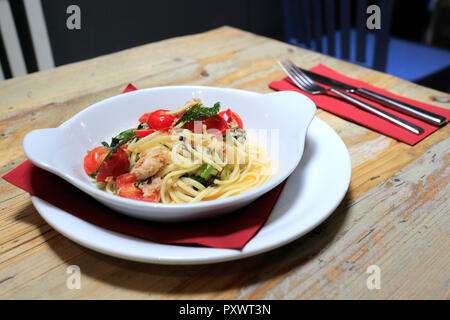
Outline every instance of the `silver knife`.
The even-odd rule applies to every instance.
[[[440,126],[446,123],[446,118],[442,116],[415,106],[410,105],[388,97],[366,89],[355,87],[313,72],[299,68],[305,73],[314,80],[326,85],[334,87],[350,93],[354,93],[371,100],[382,104],[392,109],[414,117],[436,126]]]

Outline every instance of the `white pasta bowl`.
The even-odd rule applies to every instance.
[[[190,220],[215,216],[236,210],[248,204],[277,186],[289,176],[297,166],[302,157],[307,129],[316,112],[316,108],[313,102],[302,94],[290,91],[262,94],[242,90],[199,86],[170,86],[144,89],[122,94],[100,101],[80,112],[57,128],[41,129],[28,133],[23,140],[23,149],[28,159],[35,165],[59,176],[105,205],[124,214],[143,219],[168,222]],[[230,108],[241,116],[246,130],[256,133],[256,138],[267,140],[267,150],[274,163],[274,170],[268,181],[258,187],[227,198],[193,203],[175,204],[152,203],[129,199],[110,194],[98,189],[84,170],[83,161],[86,151],[100,145],[100,141],[110,141],[111,137],[124,130],[136,126],[138,117],[144,113],[160,109],[173,109],[193,98],[200,98],[206,106],[211,106],[219,100],[223,110]]]

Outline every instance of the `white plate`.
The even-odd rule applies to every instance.
[[[189,220],[214,216],[239,209],[275,187],[287,178],[297,166],[302,156],[307,128],[314,116],[316,108],[313,102],[301,93],[287,91],[263,94],[242,90],[225,88],[194,86],[166,86],[139,90],[115,96],[99,102],[80,112],[57,128],[35,130],[27,134],[23,141],[23,149],[28,159],[37,166],[59,176],[107,206],[122,213],[143,219],[166,221],[174,221]],[[216,200],[181,204],[167,204],[138,201],[113,195],[96,188],[83,169],[83,161],[86,151],[100,145],[100,141],[108,141],[120,131],[136,126],[138,117],[144,113],[163,108],[172,108],[183,105],[187,100],[199,97],[206,106],[211,106],[219,100],[223,110],[230,108],[241,116],[248,131],[258,138],[264,131],[267,143],[263,143],[267,148],[274,165],[274,171],[269,180],[260,186],[234,196]]]
[[[130,260],[162,264],[199,264],[219,262],[238,259],[258,254],[279,247],[304,235],[325,220],[335,209],[343,198],[349,186],[351,174],[351,163],[349,154],[344,144],[338,135],[325,122],[315,117],[308,130],[304,154],[301,162],[290,177],[277,203],[264,227],[260,231],[242,250],[220,249],[160,244],[128,236],[100,228],[75,217],[59,209],[36,197],[32,197],[33,204],[44,219],[54,228],[68,238],[84,246],[108,255]]]

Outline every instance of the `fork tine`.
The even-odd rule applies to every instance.
[[[287,59],[286,63],[290,65],[290,68],[292,72],[296,74],[298,78],[299,78],[304,82],[307,87],[307,91],[313,94],[322,93],[325,89],[325,88],[321,86],[309,77],[294,64],[289,60]]]
[[[319,85],[315,82],[301,70],[295,65],[293,65],[293,68],[302,78],[313,86],[318,87]]]
[[[289,69],[296,79],[303,84],[302,89],[311,93],[312,93],[315,91],[317,91],[314,85],[315,84],[308,81],[295,69],[295,65],[290,61],[288,60],[284,62],[288,65],[289,65]]]
[[[307,82],[298,75],[292,67],[292,63],[288,60],[285,60],[281,62],[283,64],[284,68],[284,69],[295,83],[302,89],[306,91],[309,91],[309,86]]]
[[[290,71],[295,74],[297,78],[307,86],[309,87],[312,85],[296,70],[294,65],[289,61],[288,63]]]
[[[293,82],[301,89],[305,91],[308,91],[308,85],[302,80],[287,66],[285,66],[285,69],[284,69]]]
[[[298,87],[303,90],[308,91],[307,88],[306,84],[298,79],[298,76],[292,72],[291,67],[287,65],[286,61],[278,61],[281,67],[285,72]]]
[[[289,59],[285,59],[289,62],[289,64],[295,73],[307,83],[311,86],[314,86],[314,88],[317,84],[301,70],[294,64]]]
[[[306,84],[308,84],[308,82],[299,74],[295,68],[295,66],[289,59],[285,59],[284,62],[285,65],[288,66],[289,69]]]

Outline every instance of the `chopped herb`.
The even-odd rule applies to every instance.
[[[223,180],[228,180],[230,176],[230,174],[231,172],[229,167],[228,166],[227,164],[224,168],[225,172],[225,179]]]
[[[213,187],[218,185],[213,183],[214,179],[219,178],[215,176],[210,177],[209,179],[205,179],[198,175],[194,176],[190,176],[187,174],[183,174],[185,175],[180,176],[180,178],[190,178],[198,182],[204,186],[205,187]],[[197,188],[193,186],[194,190],[198,191],[198,189]]]
[[[140,130],[146,127],[146,122],[141,122],[136,129],[139,130]]]
[[[138,181],[133,184],[137,187],[138,187],[143,184],[146,183],[148,183],[149,179],[150,180],[152,179],[150,178],[140,181]]]
[[[116,195],[118,194],[118,190],[115,182],[113,185],[114,190]]]
[[[237,140],[241,139],[245,141],[246,137],[246,131],[242,130],[242,129],[237,128],[235,129],[230,130],[231,135]]]
[[[207,164],[203,164],[200,169],[201,169],[199,176],[204,179],[208,179],[211,174],[211,172],[213,169],[213,167],[211,165]]]
[[[107,142],[103,141],[100,143],[104,146],[109,148],[109,144]]]
[[[219,178],[216,176],[212,176],[208,179],[205,179],[200,176],[193,176],[191,178],[197,181],[203,185],[203,186],[208,187],[212,187],[219,186],[213,182],[216,178]]]
[[[183,115],[176,123],[176,125],[183,123],[191,122],[199,119],[202,118],[212,117],[218,113],[220,109],[220,102],[217,102],[213,107],[209,108],[206,107],[201,104],[196,104],[183,114]]]
[[[192,176],[194,177],[190,177],[194,180],[195,180],[203,185],[203,186],[208,187],[210,184],[207,180],[199,176]]]

